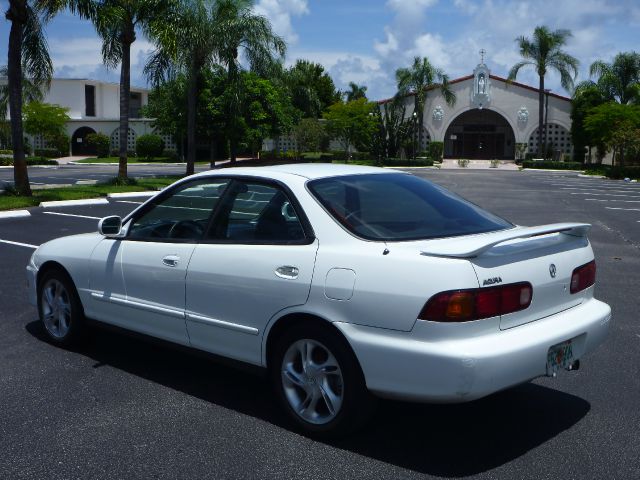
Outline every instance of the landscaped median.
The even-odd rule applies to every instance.
[[[169,176],[167,177],[147,178],[134,181],[127,185],[118,185],[113,182],[94,185],[87,185],[45,189],[33,191],[33,196],[29,197],[24,196],[14,195],[11,189],[0,195],[0,211],[22,208],[34,207],[39,205],[44,202],[87,199],[100,198],[104,198],[111,193],[118,193],[148,191],[157,191],[171,184],[182,177],[179,176]]]

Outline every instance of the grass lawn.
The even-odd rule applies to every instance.
[[[108,193],[126,192],[149,191],[158,190],[178,180],[181,176],[173,176],[169,177],[162,177],[138,180],[135,185],[118,186],[114,185],[104,184],[55,188],[39,190],[33,190],[33,197],[28,197],[0,194],[0,211],[38,206],[40,202],[49,201],[74,200],[92,198],[106,197]]]
[[[182,163],[178,161],[174,161],[164,157],[154,157],[151,162],[144,158],[139,159],[135,157],[129,157],[127,164],[148,163]],[[119,163],[119,157],[107,157],[103,158],[89,158],[75,161],[77,163],[96,163],[115,164]],[[195,164],[208,164],[211,162],[205,161],[199,161]]]

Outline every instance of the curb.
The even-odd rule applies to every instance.
[[[99,205],[108,204],[108,200],[103,198],[95,198],[93,199],[72,200],[60,201],[52,201],[42,202],[38,205],[43,208],[69,206]]]
[[[585,170],[568,170],[548,169],[528,168],[523,168],[522,171],[530,171],[551,172],[560,172],[573,173],[584,174]]]
[[[29,211],[27,210],[12,210],[8,211],[0,212],[0,219],[9,218],[15,218],[30,217],[31,215]]]
[[[145,166],[186,166],[185,162],[166,163],[158,162],[151,163],[128,163],[128,166],[138,166],[136,165]],[[112,165],[114,166],[118,166],[117,162],[109,163],[104,162],[102,163],[98,163],[76,162],[73,161],[66,164],[70,164],[80,166],[84,165],[93,166],[108,166]]]
[[[138,192],[123,192],[111,193],[107,194],[107,198],[115,198],[138,197],[151,197],[156,195],[160,191],[142,191]]]
[[[605,179],[608,177],[601,175],[594,175],[580,174],[577,176],[582,178],[601,179]]]

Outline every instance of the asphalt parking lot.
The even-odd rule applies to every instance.
[[[314,441],[291,431],[263,379],[201,357],[114,332],[99,329],[79,351],[68,351],[47,344],[34,308],[26,302],[24,269],[35,246],[59,236],[96,230],[97,218],[112,214],[124,215],[143,200],[134,198],[112,200],[106,205],[31,209],[31,217],[0,220],[0,459],[0,478],[312,478],[316,479],[470,477],[492,479],[636,479],[640,478],[640,329],[638,318],[640,283],[640,185],[579,177],[573,173],[415,170],[416,174],[427,177],[515,223],[525,225],[572,221],[593,223],[590,236],[598,264],[597,297],[613,306],[613,316],[609,340],[583,363],[580,371],[560,374],[556,379],[546,378],[464,405],[422,405],[383,401],[367,428],[351,437],[331,442]]]

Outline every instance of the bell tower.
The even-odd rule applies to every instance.
[[[481,60],[474,70],[473,75],[474,76],[473,87],[471,94],[471,104],[478,109],[486,108],[491,103],[491,87],[490,72],[484,61],[484,57],[486,53],[485,49],[480,49]]]

